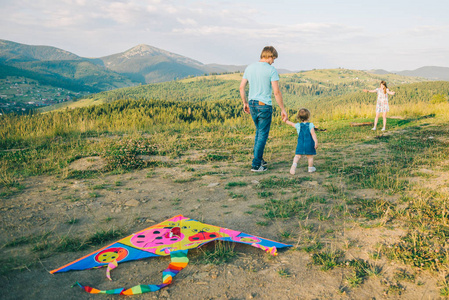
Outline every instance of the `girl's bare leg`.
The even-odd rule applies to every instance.
[[[384,131],[386,127],[387,117],[386,119],[387,112],[383,112],[383,126],[382,130]]]
[[[373,126],[372,130],[376,130],[377,125],[379,116],[379,114],[377,111],[376,114],[374,124],[374,128]]]
[[[309,173],[317,171],[316,170],[315,166],[314,168],[313,165],[314,156],[312,155],[307,155],[308,163],[308,171]]]
[[[308,167],[313,167],[313,163],[314,157],[313,155],[307,155],[308,163]]]
[[[293,163],[290,170],[290,174],[294,175],[296,170],[297,164],[299,160],[301,157],[301,155],[295,155],[294,160],[293,158]]]

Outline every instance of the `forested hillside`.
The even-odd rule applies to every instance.
[[[38,81],[42,85],[51,85],[55,87],[65,88],[74,91],[87,92],[98,92],[99,90],[93,87],[87,86],[82,83],[65,78],[57,74],[46,73],[45,74],[31,70],[26,70],[12,66],[0,64],[0,79],[4,79],[9,76],[16,77],[21,77],[30,79]]]
[[[100,93],[86,97],[86,100],[101,103],[109,103],[117,100],[126,99],[158,99],[172,101],[203,101],[225,99],[235,99],[239,98],[239,80],[228,80],[213,76],[211,77],[203,78],[196,80],[192,80],[174,81],[156,84],[143,85],[136,87],[119,89]]]
[[[51,83],[57,87],[64,87],[68,88],[70,86],[73,91],[84,91],[88,90],[94,92],[99,92],[103,90],[108,90],[128,86],[135,84],[131,80],[124,76],[114,72],[105,69],[88,61],[72,60],[60,60],[56,61],[45,61],[17,62],[9,66],[19,71],[20,76],[26,76],[44,83]]]
[[[342,69],[329,69],[327,70],[315,70],[291,74],[281,75],[280,84],[285,104],[292,108],[297,108],[317,101],[332,102],[338,97],[360,91],[366,88],[372,89],[378,87],[380,80],[386,80],[390,87],[425,81],[423,78],[407,77],[392,74],[378,75],[366,72]],[[243,73],[238,73],[221,75],[205,76],[155,84],[143,85],[137,87],[123,88],[91,95],[77,102],[68,104],[69,107],[78,107],[111,102],[122,99],[156,99],[174,101],[206,101],[226,99],[240,100],[239,86]],[[369,96],[365,95],[355,101],[368,101]]]

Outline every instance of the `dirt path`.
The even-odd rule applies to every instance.
[[[393,223],[389,227],[363,228],[349,220],[303,220],[289,219],[267,220],[262,208],[267,199],[260,196],[259,182],[272,176],[288,178],[289,163],[272,159],[269,171],[263,174],[252,174],[244,164],[223,162],[200,165],[188,165],[180,163],[175,167],[139,170],[128,174],[100,176],[92,179],[76,179],[64,180],[53,177],[37,177],[26,179],[24,192],[1,201],[0,217],[1,221],[0,245],[4,245],[21,237],[42,236],[49,232],[52,237],[74,236],[78,237],[89,236],[99,230],[119,229],[128,235],[179,214],[211,224],[236,230],[295,245],[315,244],[314,236],[330,249],[345,248],[345,257],[368,259],[378,243],[396,241],[403,231]],[[339,267],[325,272],[312,263],[311,254],[295,248],[279,251],[278,257],[272,258],[260,250],[244,245],[236,245],[237,257],[228,263],[220,265],[207,265],[195,263],[201,256],[201,250],[189,251],[191,263],[175,277],[172,285],[156,293],[133,296],[134,299],[164,298],[173,299],[437,299],[436,279],[426,273],[417,274],[416,282],[393,281],[394,272],[401,268],[409,270],[406,266],[388,261],[382,257],[375,261],[382,269],[381,275],[368,277],[359,287],[349,288],[345,282],[353,270]],[[129,287],[139,284],[160,284],[161,272],[169,265],[169,258],[156,258],[122,264],[112,272],[113,282],[107,280],[104,269],[71,272],[52,275],[48,272],[95,250],[99,246],[76,252],[64,252],[41,257],[36,265],[3,275],[0,285],[2,299],[116,299],[120,296],[90,295],[76,287],[70,288],[76,281],[102,289]],[[273,197],[280,200],[308,194],[326,198],[330,191],[326,186],[333,179],[319,169],[320,160],[317,164],[318,173],[310,174],[305,172],[305,161],[302,161],[294,178],[308,177],[295,188],[272,188]],[[36,252],[32,252],[33,242],[1,248],[2,257],[23,260],[28,256],[36,257]],[[369,190],[358,190],[360,197],[376,194]],[[230,182],[244,183],[236,186],[228,186]],[[84,169],[90,161],[84,161]]]

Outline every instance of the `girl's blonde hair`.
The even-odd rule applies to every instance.
[[[305,108],[301,108],[298,112],[297,115],[297,119],[302,120],[300,121],[305,121],[309,120],[311,114],[309,110]]]
[[[387,86],[386,81],[381,81],[381,83],[380,84],[384,86],[383,89],[385,95],[387,92]]]
[[[260,56],[261,59],[266,58],[274,58],[274,59],[278,58],[278,54],[276,50],[273,46],[266,46],[262,51],[261,55]]]

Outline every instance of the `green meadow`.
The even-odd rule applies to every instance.
[[[201,77],[99,93],[55,110],[22,116],[0,115],[0,198],[3,207],[12,205],[16,199],[27,193],[27,179],[48,175],[59,182],[85,181],[91,183],[90,199],[99,197],[108,190],[123,188],[123,178],[106,183],[107,176],[132,176],[136,172],[145,171],[148,179],[155,178],[181,186],[200,185],[208,178],[224,181],[220,190],[233,201],[247,205],[244,215],[261,231],[273,232],[273,238],[294,245],[286,254],[296,251],[308,253],[311,267],[322,273],[341,268],[345,274],[338,289],[341,294],[359,289],[371,278],[380,279],[382,294],[400,295],[409,290],[424,288],[436,291],[436,295],[449,296],[448,262],[449,258],[449,82],[434,82],[394,75],[374,75],[365,72],[337,69],[281,75],[281,86],[287,108],[292,122],[298,107],[310,108],[320,144],[315,161],[317,172],[312,174],[299,170],[307,167],[304,159],[299,162],[297,176],[288,175],[296,144],[295,131],[281,122],[276,108],[265,155],[270,170],[263,174],[250,174],[254,130],[251,118],[243,113],[238,91],[241,74]],[[89,235],[67,236],[48,229],[32,236],[25,231],[21,237],[1,236],[2,250],[9,249],[2,257],[1,274],[7,277],[20,270],[37,268],[40,260],[67,252],[98,248],[106,242],[125,236],[138,225],[134,224],[128,228],[113,229],[106,227]],[[381,79],[385,79],[396,95],[391,98],[386,132],[372,131],[372,126],[351,126],[351,123],[374,122],[376,96],[360,91],[377,87]],[[234,250],[218,245],[194,258],[200,263],[234,260]],[[70,167],[76,160],[97,157],[105,161],[103,168],[88,170],[76,170]],[[170,199],[175,210],[185,210],[184,198]],[[83,226],[79,216],[73,216],[65,221],[73,227]],[[29,253],[26,261],[8,251],[17,248]],[[68,194],[57,201],[80,202],[77,196]],[[221,208],[231,218],[234,211],[232,206],[221,203]],[[278,269],[278,276],[288,279],[293,271]],[[423,288],[422,274],[435,279]],[[168,172],[173,167],[182,169],[182,177]],[[114,221],[112,216],[102,220],[103,224]],[[371,240],[365,236],[376,235]]]

